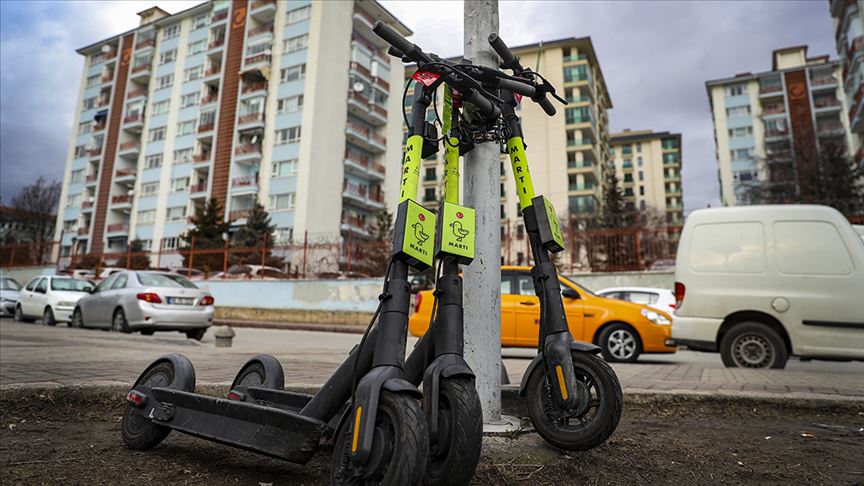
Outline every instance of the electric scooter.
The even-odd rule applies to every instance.
[[[555,209],[551,202],[541,195],[535,195],[525,151],[525,145],[520,120],[515,111],[518,100],[506,88],[499,93],[504,102],[501,108],[506,132],[506,150],[510,158],[524,223],[534,261],[531,272],[535,291],[540,303],[540,319],[537,356],[532,360],[521,380],[519,395],[526,398],[529,416],[537,432],[550,444],[566,450],[586,450],[601,444],[611,436],[618,424],[622,408],[622,394],[619,381],[610,366],[598,356],[600,348],[592,344],[574,341],[568,327],[557,270],[549,255],[564,250],[564,242]],[[488,41],[503,61],[501,67],[512,70],[515,76],[531,79],[540,76],[523,67],[497,34],[490,34]],[[565,104],[555,93],[554,88],[544,79],[532,97],[550,117],[556,113],[555,108],[544,95],[549,94]]]

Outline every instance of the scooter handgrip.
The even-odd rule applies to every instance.
[[[399,51],[413,58],[412,54],[413,54],[417,51],[423,52],[418,47],[406,39],[393,29],[381,21],[380,20],[375,23],[373,28],[373,32]]]
[[[556,109],[553,104],[548,100],[550,99],[543,97],[538,103],[544,111],[548,116],[554,116],[556,113]]]
[[[535,87],[529,84],[504,78],[499,79],[498,87],[524,96],[529,98],[535,96],[536,92]]]
[[[497,54],[502,58],[503,64],[507,68],[515,70],[520,67],[519,62],[515,55],[510,50],[503,41],[496,33],[493,33],[488,36],[488,41]]]

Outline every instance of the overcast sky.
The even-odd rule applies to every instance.
[[[628,128],[680,132],[683,136],[683,180],[685,210],[719,204],[712,126],[704,82],[748,71],[758,72],[770,69],[772,49],[807,43],[810,55],[829,54],[836,59],[832,24],[826,0],[775,2],[724,1],[560,2],[500,1],[500,34],[511,46],[567,37],[591,36],[614,106],[609,115],[612,131]],[[62,180],[83,61],[75,49],[137,26],[136,12],[155,4],[172,13],[201,2],[191,1],[61,2],[0,0],[0,195],[7,204],[21,187],[40,177]],[[432,2],[383,0],[383,4],[415,32],[414,42],[445,57],[462,53],[462,2]]]

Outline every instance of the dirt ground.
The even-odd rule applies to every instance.
[[[864,402],[805,402],[668,395],[625,395],[624,416],[614,436],[599,448],[583,453],[564,453],[550,448],[533,432],[485,438],[482,461],[475,475],[474,484],[617,484],[634,483],[693,484],[794,483],[805,484],[864,484]],[[322,450],[308,465],[300,466],[197,439],[174,432],[157,449],[145,453],[125,450],[120,439],[119,422],[123,404],[120,389],[99,392],[69,388],[61,390],[2,391],[0,397],[0,482],[6,484],[271,484],[325,484],[329,477],[329,450]]]

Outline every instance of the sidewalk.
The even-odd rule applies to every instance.
[[[163,353],[178,352],[187,355],[194,363],[198,384],[228,384],[246,360],[254,354],[267,353],[278,357],[285,371],[286,385],[321,385],[360,339],[359,334],[239,328],[232,348],[215,348],[212,337],[208,335],[201,343],[185,339],[177,333],[160,333],[154,336],[128,335],[96,330],[71,329],[63,326],[51,328],[33,324],[19,324],[3,318],[0,322],[0,386],[27,385],[131,384],[148,364]],[[809,363],[791,362],[787,370],[753,370],[717,367],[718,357],[690,352],[679,352],[661,362],[660,358],[645,357],[635,364],[614,364],[614,368],[626,393],[659,393],[847,399],[864,401],[864,363]],[[530,360],[511,356],[530,356],[531,350],[506,350],[504,362],[513,384],[517,386]],[[411,349],[415,341],[412,337],[407,349]]]

